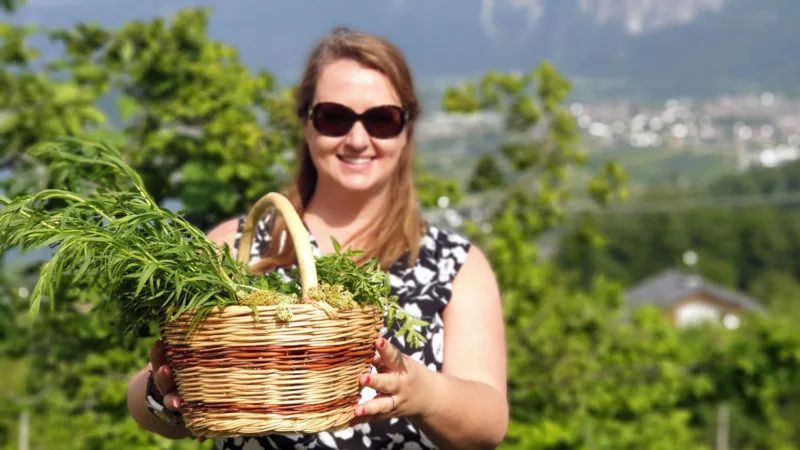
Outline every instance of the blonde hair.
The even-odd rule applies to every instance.
[[[360,230],[355,236],[364,237],[365,246],[358,249],[364,252],[359,262],[375,257],[384,270],[404,256],[408,257],[407,263],[412,264],[418,259],[420,243],[425,225],[418,208],[412,173],[414,146],[414,124],[421,108],[415,93],[412,75],[401,51],[389,41],[374,35],[353,31],[346,28],[336,28],[317,43],[310,55],[296,94],[296,113],[301,121],[305,121],[313,100],[320,75],[324,66],[341,59],[351,59],[369,68],[383,73],[395,88],[408,115],[407,134],[408,139],[390,183],[389,195],[378,220]],[[317,171],[312,161],[308,144],[304,139],[298,148],[298,166],[293,182],[287,189],[287,196],[301,218],[316,188]],[[294,248],[291,239],[286,238],[282,245],[271,245],[253,267],[253,272],[265,272],[278,267],[287,267],[295,263]],[[286,228],[282,220],[276,216],[271,233],[272,243],[279,243]],[[343,242],[341,246],[346,247],[350,242]]]

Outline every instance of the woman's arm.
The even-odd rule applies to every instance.
[[[357,422],[382,419],[388,417],[409,416],[439,448],[493,449],[500,445],[507,432],[509,417],[506,389],[506,352],[503,320],[499,289],[489,263],[479,249],[472,246],[466,260],[454,282],[452,298],[443,313],[444,329],[444,360],[441,374],[430,370],[380,339],[377,344],[379,356],[376,361],[380,373],[361,377],[362,383],[384,394],[357,408]]]
[[[465,262],[454,281],[452,298],[443,312],[444,332],[444,359],[442,372],[434,383],[433,401],[428,405],[427,411],[414,418],[425,434],[441,448],[495,448],[502,442],[507,432],[509,416],[506,392],[506,346],[500,295],[492,269],[482,252],[472,245]]]

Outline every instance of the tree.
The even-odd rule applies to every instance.
[[[749,239],[752,256],[762,263],[781,246],[770,230],[741,235],[738,228],[716,232],[720,224],[736,223],[726,214],[691,215],[666,214],[641,218],[629,215],[609,216],[600,221],[585,215],[573,222],[564,212],[570,189],[565,176],[582,163],[573,122],[561,107],[569,85],[547,63],[525,75],[486,74],[477,84],[467,83],[446,93],[443,106],[452,111],[468,112],[490,108],[502,111],[506,118],[507,136],[496,155],[503,161],[493,166],[511,168],[501,177],[511,184],[483,191],[489,205],[496,204],[487,224],[471,224],[467,230],[484,248],[496,272],[503,296],[509,355],[509,387],[512,421],[505,448],[546,449],[702,449],[714,444],[718,404],[731,404],[736,428],[729,440],[737,448],[797,448],[797,440],[788,425],[800,370],[797,364],[797,339],[779,321],[755,318],[736,334],[713,328],[675,330],[658,309],[631,310],[626,308],[620,280],[632,280],[635,276],[678,263],[683,252],[701,245],[716,245],[735,265],[741,236]],[[595,256],[586,267],[575,254],[564,266],[541,260],[537,243],[546,234],[564,226],[576,230],[568,250]],[[625,197],[624,174],[619,166],[610,162],[591,178],[586,191],[601,207]],[[569,285],[574,267],[584,267],[582,284]],[[612,271],[614,280],[602,275]]]
[[[263,192],[278,189],[288,169],[300,136],[297,117],[292,112],[291,89],[280,87],[269,72],[252,73],[239,59],[235,49],[207,37],[208,10],[184,10],[177,13],[170,24],[159,18],[150,22],[134,21],[113,32],[80,23],[74,29],[56,31],[51,35],[68,49],[68,56],[55,64],[78,79],[88,78],[94,85],[116,99],[125,152],[145,180],[148,189],[159,201],[171,199],[180,201],[188,218],[199,227],[206,228],[219,221],[246,210]]]
[[[512,422],[506,447],[531,449],[600,448],[699,448],[689,424],[691,413],[678,405],[683,356],[678,338],[659,315],[641,314],[626,320],[619,285],[596,277],[587,293],[568,287],[563,276],[550,264],[538,261],[536,239],[564,224],[568,217],[564,212],[570,193],[567,175],[584,160],[578,148],[578,132],[572,117],[561,105],[569,91],[569,84],[550,65],[544,64],[524,75],[487,74],[477,85],[469,83],[446,92],[443,105],[449,110],[467,113],[483,109],[497,109],[505,115],[507,134],[498,152],[503,164],[492,162],[492,155],[482,159],[479,165],[511,168],[487,187],[500,188],[483,193],[498,206],[488,220],[490,227],[473,224],[468,231],[484,248],[496,272],[503,295],[509,354],[509,382]],[[587,193],[601,205],[624,197],[624,175],[617,165],[607,164],[587,184]],[[495,182],[510,179],[510,186]]]
[[[486,191],[502,187],[505,182],[502,171],[498,166],[496,159],[489,155],[483,155],[478,160],[472,175],[468,183],[468,190],[472,192],[477,192]]]
[[[14,12],[18,8],[24,4],[27,0],[2,0],[0,3],[0,10],[10,13]]]

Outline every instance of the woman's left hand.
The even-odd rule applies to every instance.
[[[356,407],[355,411],[356,417],[352,424],[388,419],[394,417],[416,416],[424,415],[433,399],[433,386],[437,374],[403,353],[383,338],[379,338],[376,342],[377,353],[372,363],[379,372],[360,376],[361,385],[374,389],[378,393],[376,397]]]

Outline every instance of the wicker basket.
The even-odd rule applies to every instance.
[[[369,370],[374,352],[373,344],[383,324],[383,313],[372,306],[343,311],[304,302],[292,305],[293,319],[288,323],[275,320],[276,306],[258,307],[258,319],[249,306],[232,306],[210,313],[189,335],[190,315],[185,315],[177,320],[161,324],[161,334],[166,345],[168,362],[174,370],[178,392],[183,400],[182,412],[187,427],[197,436],[252,436],[268,434],[302,434],[343,429],[349,425],[360,397],[359,376]],[[269,206],[273,205],[284,218],[295,246],[303,293],[317,284],[315,264],[307,231],[289,201],[278,193],[270,193],[257,202],[248,215],[238,251],[238,259],[245,262],[249,259],[253,233],[257,223]]]

